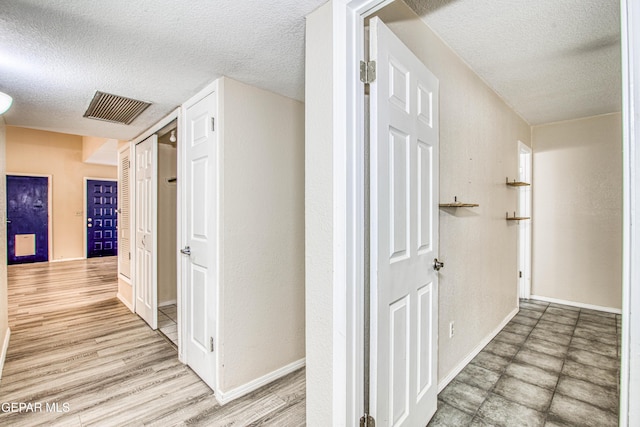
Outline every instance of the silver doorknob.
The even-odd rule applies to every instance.
[[[434,265],[434,270],[439,271],[443,266],[444,268],[444,263],[440,261],[436,258],[435,257],[433,267]]]
[[[185,248],[180,250],[181,253],[189,256],[191,255],[191,251],[189,246],[185,246]]]

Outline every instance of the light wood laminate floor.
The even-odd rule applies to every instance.
[[[224,426],[297,426],[305,424],[305,385],[304,370],[300,370],[225,406],[218,405],[211,390],[186,366],[179,362],[174,348],[157,332],[152,330],[137,316],[133,314],[115,298],[117,287],[115,257],[101,259],[9,266],[9,315],[11,338],[0,386],[0,425],[23,426],[56,425],[64,426],[185,425]],[[33,405],[20,413],[13,411],[6,405],[13,402]]]

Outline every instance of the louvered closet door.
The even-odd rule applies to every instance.
[[[131,278],[131,256],[130,233],[130,148],[128,147],[119,152],[118,187],[118,210],[119,214],[118,225],[118,234],[119,250],[118,255],[119,273],[127,278]]]

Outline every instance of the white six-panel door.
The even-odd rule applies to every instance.
[[[212,119],[216,116],[217,95],[215,91],[185,110],[186,135],[184,147],[185,169],[185,199],[186,238],[184,252],[188,253],[185,268],[186,305],[185,303],[186,334],[185,345],[187,364],[215,391],[215,338],[217,259],[217,136]]]
[[[437,373],[438,275],[433,266],[438,253],[438,142],[438,80],[402,42],[376,17],[370,21],[370,59],[376,61],[376,79],[370,86],[371,188],[371,350],[370,361],[370,411],[378,426],[425,426],[435,412],[437,403]]]
[[[135,202],[136,206],[135,213],[135,280],[136,284],[135,299],[135,310],[149,325],[153,329],[157,329],[157,288],[156,284],[157,264],[157,254],[155,237],[157,220],[156,198],[157,190],[157,136],[153,135],[135,146]]]

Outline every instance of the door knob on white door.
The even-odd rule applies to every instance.
[[[189,246],[185,246],[185,248],[180,250],[181,253],[189,256],[191,255],[191,251]]]
[[[439,261],[436,257],[434,260],[434,270],[439,271],[443,266],[444,268],[444,262]]]

